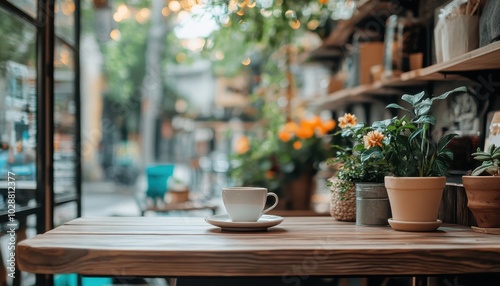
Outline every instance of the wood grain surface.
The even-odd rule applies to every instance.
[[[349,223],[335,221],[330,217],[288,217],[279,225],[263,232],[224,232],[199,218],[135,217],[107,217],[103,218],[79,218],[50,231],[19,243],[17,249],[17,260],[21,271],[46,274],[63,273],[77,273],[89,275],[144,276],[276,276],[285,278],[295,275],[422,275],[500,272],[500,236],[478,233],[469,228],[455,225],[444,225],[434,232],[400,232],[387,227],[364,227]]]

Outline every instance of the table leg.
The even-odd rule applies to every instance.
[[[27,228],[27,219],[26,217],[22,217],[20,218],[19,219],[19,226],[16,232],[16,244],[23,240],[27,238],[26,232]],[[18,265],[16,262],[16,275],[13,281],[13,286],[21,286],[22,284],[22,274],[20,270],[18,269]]]
[[[427,277],[425,276],[416,276],[412,278],[412,286],[427,286]]]
[[[170,278],[169,281],[168,285],[171,286],[176,286],[177,284],[177,278]]]

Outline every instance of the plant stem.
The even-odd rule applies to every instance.
[[[428,125],[426,122],[422,127],[423,132],[422,130],[421,146],[420,146],[422,157],[421,159],[422,161],[420,165],[422,166],[419,171],[419,176],[423,178],[425,171],[423,170],[427,169],[426,162],[427,164],[426,157],[427,153],[428,155],[429,150],[429,146],[427,145],[426,151],[424,154],[424,148],[425,140],[427,139],[427,135]]]

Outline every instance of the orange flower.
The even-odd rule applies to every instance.
[[[377,146],[381,147],[383,146],[382,142],[384,138],[384,135],[380,132],[376,130],[375,131],[371,131],[369,132],[364,136],[363,137],[364,146],[368,149]]]
[[[300,126],[302,127],[295,132],[296,136],[301,139],[307,139],[313,137],[314,133],[314,129],[309,126],[305,125],[307,126]]]
[[[236,143],[235,148],[236,153],[241,154],[243,154],[247,152],[250,148],[250,143],[249,139],[245,136],[240,136],[242,137],[239,137]]]
[[[316,130],[316,134],[320,136],[321,136],[325,135],[328,131],[327,129],[322,126],[320,126],[315,129]]]
[[[327,4],[329,0],[319,0],[317,1],[321,4]]]
[[[309,129],[313,130],[314,129],[314,125],[312,124],[315,124],[311,121],[302,119],[300,122],[300,126],[299,129]]]
[[[269,170],[265,173],[265,177],[269,179],[271,179],[275,177],[276,174],[277,173],[271,170]]]
[[[356,116],[349,113],[346,113],[345,115],[339,118],[339,126],[343,129],[347,127],[351,127],[356,125],[358,123],[357,118]]]
[[[283,142],[287,142],[291,139],[293,134],[285,130],[280,130],[282,131],[279,131],[278,135],[279,139]]]
[[[299,129],[299,127],[296,122],[291,121],[291,122],[286,123],[282,130],[284,130],[292,133],[297,132],[295,131]]]
[[[315,128],[322,126],[322,122],[319,116],[315,116],[310,120],[310,124]]]
[[[279,139],[283,142],[287,142],[291,140],[294,134],[299,128],[299,127],[296,122],[291,121],[287,123],[280,129],[280,130],[278,134]]]
[[[328,131],[329,131],[335,128],[336,126],[336,122],[333,120],[332,119],[325,121],[322,125],[323,129],[327,130]]]
[[[302,143],[299,141],[297,141],[293,143],[293,148],[296,150],[298,150],[302,148]]]

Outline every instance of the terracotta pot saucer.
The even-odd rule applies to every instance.
[[[442,220],[438,220],[431,222],[418,222],[400,221],[394,220],[391,218],[389,218],[388,221],[391,227],[396,230],[403,231],[419,231],[424,232],[433,231],[437,229],[442,224]]]

